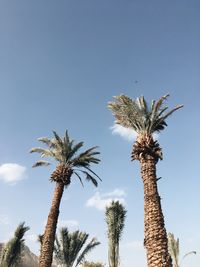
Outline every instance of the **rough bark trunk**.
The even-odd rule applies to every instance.
[[[39,267],[51,267],[53,256],[54,243],[58,218],[59,214],[59,208],[64,189],[64,184],[60,183],[57,183],[54,191],[52,203],[47,222],[45,229],[44,236],[43,234],[42,240],[40,256],[39,261]]]
[[[171,257],[168,252],[168,244],[167,235],[164,223],[164,218],[161,207],[160,198],[157,187],[156,172],[156,163],[154,157],[148,156],[140,159],[141,167],[141,175],[143,180],[144,190],[144,233],[145,231],[144,245],[146,249],[147,255],[147,261],[148,267],[172,267]]]

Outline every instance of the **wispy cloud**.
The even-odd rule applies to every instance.
[[[132,141],[132,142],[136,139],[137,135],[137,134],[133,129],[127,128],[124,127],[118,124],[114,124],[114,125],[110,127],[110,128],[112,132],[112,134],[117,135],[119,135],[124,139],[128,141]]]
[[[102,194],[101,194],[98,192],[95,193],[92,197],[87,200],[86,205],[88,207],[93,207],[97,209],[102,211],[105,210],[105,207],[110,204],[113,200],[117,201],[117,199],[120,203],[125,204],[125,198],[124,200],[125,195],[126,195],[124,190],[122,189],[118,189],[118,188],[114,190],[113,191]]]
[[[20,165],[15,163],[6,163],[1,165],[0,166],[0,180],[4,181],[5,183],[12,184],[12,185],[17,183],[17,182],[26,178],[26,167]]]
[[[112,196],[117,197],[122,197],[126,195],[125,191],[123,189],[117,188],[112,191],[107,193],[102,194],[103,197],[114,197]]]
[[[0,224],[7,225],[11,224],[10,223],[10,221],[7,215],[3,214],[0,214]]]

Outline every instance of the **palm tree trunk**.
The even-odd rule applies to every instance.
[[[52,203],[50,211],[48,217],[47,223],[46,225],[44,234],[42,238],[41,251],[39,261],[39,267],[50,267],[52,263],[53,256],[54,244],[55,237],[57,224],[59,213],[59,208],[64,189],[64,184],[62,183],[56,183],[56,186],[54,191]]]
[[[144,243],[147,253],[147,261],[148,267],[172,267],[171,257],[168,252],[168,242],[167,235],[164,223],[164,218],[161,207],[160,198],[157,187],[156,172],[156,163],[155,158],[149,155],[144,158],[143,156],[140,160],[141,166],[141,175],[143,180],[144,190],[144,230],[145,234]]]
[[[119,263],[119,244],[112,244],[115,242],[112,240],[110,241],[109,242],[109,251],[108,255],[109,263],[109,267],[118,267]]]

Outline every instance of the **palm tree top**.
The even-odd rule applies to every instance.
[[[108,236],[112,237],[110,238],[114,240],[116,241],[114,242],[119,242],[119,239],[120,241],[122,235],[122,231],[124,227],[126,215],[127,212],[124,206],[118,200],[116,201],[113,200],[110,204],[111,205],[106,206],[106,210],[105,212],[106,218],[106,222],[109,227]]]
[[[6,243],[1,252],[0,259],[0,266],[12,266],[17,265],[15,266],[20,266],[20,264],[19,264],[23,255],[24,243],[24,238],[23,240],[24,235],[30,228],[27,226],[25,226],[25,222],[23,222],[19,224],[15,231],[14,236],[13,238],[12,238]]]
[[[92,238],[90,242],[87,243],[87,241],[89,236],[90,235],[85,232],[80,231],[78,230],[70,233],[66,227],[64,227],[60,229],[60,237],[59,239],[56,235],[54,251],[55,253],[55,259],[62,264],[65,264],[65,266],[70,267],[74,266],[75,267],[82,263],[85,259],[85,256],[98,245],[101,243],[95,238]]]
[[[184,255],[180,261],[179,263],[179,253],[180,255],[179,246],[179,238],[175,239],[174,234],[169,232],[168,235],[168,249],[171,256],[174,264],[175,264],[176,267],[180,267],[183,260],[188,256],[192,254],[196,254],[196,251],[192,251],[188,252],[185,254]]]
[[[76,174],[82,184],[81,176],[77,173],[80,171],[86,175],[86,179],[92,181],[95,186],[97,186],[97,181],[93,176],[97,177],[101,180],[96,173],[91,170],[90,166],[92,163],[97,164],[100,162],[100,158],[95,157],[101,153],[96,150],[97,146],[92,147],[87,150],[83,152],[78,154],[79,149],[83,146],[84,142],[75,143],[75,141],[69,138],[68,131],[66,131],[64,137],[60,137],[54,130],[53,133],[53,138],[43,137],[37,139],[41,142],[47,147],[45,148],[39,147],[35,147],[30,150],[30,153],[36,152],[40,154],[41,158],[51,158],[58,162],[58,166],[63,166],[75,174]],[[50,165],[50,162],[45,160],[39,160],[32,166],[35,167],[42,166],[46,166]]]
[[[139,134],[146,133],[150,135],[155,132],[159,132],[164,129],[167,125],[166,120],[172,113],[179,109],[183,107],[183,105],[178,105],[171,110],[167,112],[168,106],[163,106],[164,102],[169,96],[169,94],[163,96],[156,101],[154,99],[149,107],[144,97],[142,96],[136,99],[136,100],[122,94],[114,97],[114,101],[108,103],[108,108],[111,109],[116,119],[116,123],[124,127],[133,129]]]

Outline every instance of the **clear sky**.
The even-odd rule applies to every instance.
[[[56,130],[62,136],[67,128],[71,137],[77,141],[84,141],[85,149],[98,144],[102,162],[93,168],[103,179],[97,190],[86,181],[84,189],[75,177],[71,185],[65,192],[62,201],[59,226],[67,226],[72,230],[80,229],[89,233],[91,237],[96,236],[102,244],[90,255],[89,259],[98,260],[107,264],[107,248],[106,227],[103,208],[109,199],[118,198],[124,203],[128,212],[120,251],[121,267],[145,267],[146,263],[143,245],[143,191],[138,162],[131,162],[130,157],[132,142],[112,133],[113,117],[107,106],[108,101],[112,100],[112,96],[123,93],[133,98],[143,95],[149,102],[167,93],[171,94],[168,103],[171,108],[178,104],[184,104],[184,108],[176,112],[168,121],[169,126],[158,138],[164,154],[164,160],[157,165],[158,176],[164,177],[159,182],[159,191],[161,195],[167,230],[180,238],[181,255],[195,249],[198,255],[187,257],[181,266],[199,267],[200,258],[200,235],[199,231],[200,219],[199,209],[200,199],[199,190],[200,186],[199,173],[199,144],[200,128],[199,124],[200,72],[200,2],[196,0],[84,0],[16,0],[0,0],[0,116],[1,120],[0,147],[0,240],[4,241],[9,239],[19,222],[24,221],[31,227],[26,236],[26,242],[36,254],[40,248],[34,237],[43,232],[54,186],[47,180],[54,167],[33,169],[30,167],[39,157],[28,153],[31,148],[39,145],[37,138],[43,136],[52,137],[52,130]]]

